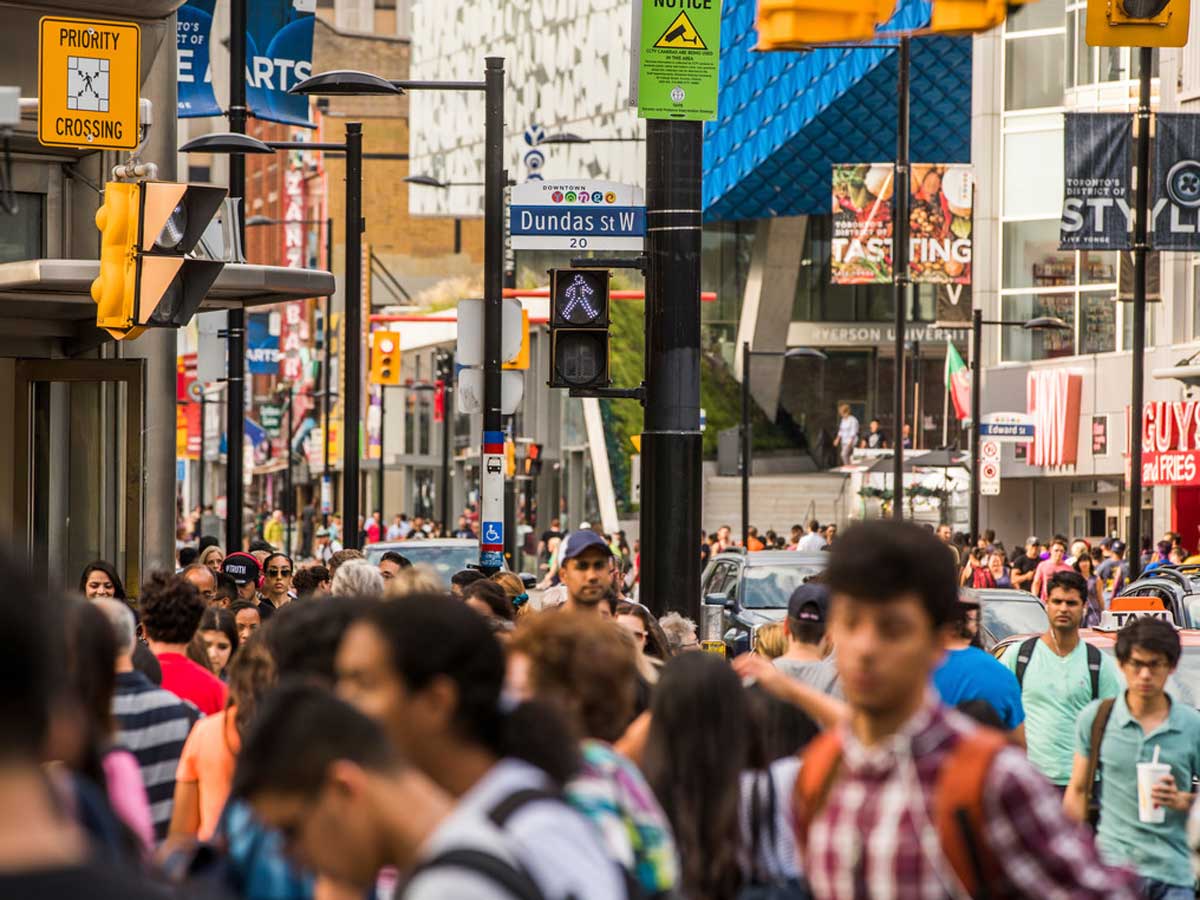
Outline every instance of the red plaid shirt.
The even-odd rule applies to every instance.
[[[975,726],[970,720],[940,704],[928,703],[893,738],[869,749],[844,730],[842,768],[823,807],[811,823],[804,846],[803,869],[816,900],[941,900],[968,896],[941,852],[939,838],[931,819],[934,788],[942,762],[959,737]],[[1032,768],[1019,748],[1002,749],[993,760],[984,789],[985,834],[981,837],[1006,874],[1005,884],[989,886],[992,896],[1037,898],[1041,900],[1137,900],[1136,877],[1128,871],[1101,863],[1088,829],[1064,817],[1060,793]]]

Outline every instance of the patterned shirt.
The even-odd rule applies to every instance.
[[[935,786],[942,762],[959,738],[975,727],[968,719],[939,704],[927,703],[900,731],[876,747],[865,747],[845,728],[840,776],[832,785],[827,800],[809,827],[802,862],[816,900],[937,900],[968,896],[941,851],[939,838],[931,819]],[[1134,900],[1139,896],[1133,873],[1101,863],[1087,827],[1068,820],[1063,814],[1060,795],[1013,746],[997,752],[982,791],[986,825],[981,839],[1002,866],[1006,884],[992,887],[995,896],[1037,897],[1041,900]]]
[[[115,742],[132,753],[137,760],[146,789],[157,840],[164,840],[171,819],[177,767],[187,737],[193,725],[201,715],[195,706],[156,686],[139,671],[118,672],[111,710],[118,729]]]
[[[609,854],[630,873],[649,895],[670,891],[676,886],[679,868],[673,834],[666,816],[646,781],[635,765],[604,742],[588,739],[581,744],[583,763],[578,775],[566,786],[566,799],[598,827]]]

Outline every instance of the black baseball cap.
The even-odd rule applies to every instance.
[[[825,585],[817,583],[806,583],[795,589],[789,600],[787,617],[801,621],[825,622],[827,614],[829,599],[829,591]]]
[[[222,572],[230,577],[240,586],[252,582],[257,583],[261,574],[261,569],[256,558],[246,553],[238,552],[226,556],[222,564]]]
[[[578,556],[587,549],[594,547],[600,548],[607,556],[612,557],[612,549],[601,535],[591,530],[578,530],[568,535],[560,555],[560,560],[565,561]]]

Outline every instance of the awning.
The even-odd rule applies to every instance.
[[[80,343],[91,341],[93,345],[109,338],[94,327],[96,307],[90,293],[91,283],[99,274],[99,261],[94,259],[33,259],[0,264],[0,326],[10,338],[27,335],[62,338]],[[200,311],[221,309],[254,307],[286,301],[326,296],[334,292],[335,280],[331,273],[322,270],[230,263],[225,265],[201,307]]]

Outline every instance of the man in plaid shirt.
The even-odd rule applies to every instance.
[[[944,832],[938,828],[938,782],[944,763],[959,741],[976,733],[974,722],[941,704],[929,686],[931,674],[943,657],[945,636],[957,613],[958,599],[954,566],[935,537],[917,525],[876,521],[855,526],[834,546],[826,576],[833,597],[828,625],[851,717],[824,744],[840,749],[831,766],[818,764],[814,745],[806,755],[797,796],[798,840],[804,873],[817,900],[919,900],[970,897],[973,892],[945,852]],[[981,824],[969,841],[986,862],[974,896],[1125,900],[1138,897],[1133,873],[1101,863],[1088,830],[1064,816],[1059,793],[1034,770],[1018,747],[1008,745],[994,752],[973,789],[982,806]],[[809,768],[809,791],[804,793],[805,767]]]

